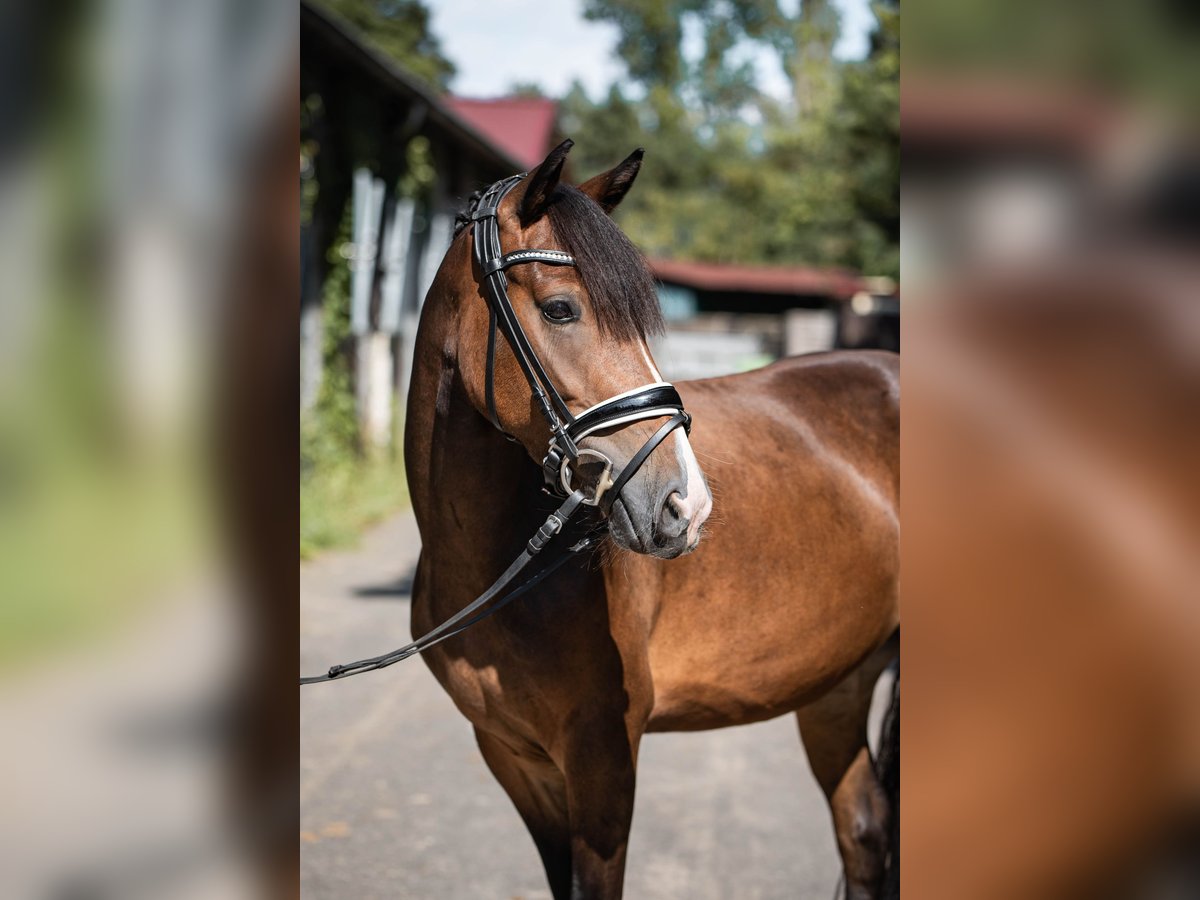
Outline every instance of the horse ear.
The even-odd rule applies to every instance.
[[[522,227],[527,227],[544,215],[560,179],[566,158],[574,142],[568,138],[555,148],[528,178],[524,194],[520,204],[519,215]]]
[[[623,161],[612,169],[596,176],[581,185],[580,190],[589,196],[603,208],[609,214],[617,207],[631,187],[640,169],[645,150],[639,147]]]

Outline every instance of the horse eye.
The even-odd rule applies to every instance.
[[[571,305],[565,301],[559,300],[555,300],[549,302],[542,307],[542,314],[548,320],[557,323],[563,323],[575,320],[577,316]]]

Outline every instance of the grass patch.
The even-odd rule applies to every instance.
[[[135,471],[78,458],[64,460],[56,456],[48,467],[36,462],[12,505],[0,509],[0,672],[20,663],[112,632],[171,593],[185,573],[201,564],[212,553],[200,483],[195,470],[178,461]]]
[[[408,505],[408,494],[403,464],[382,454],[380,458],[342,461],[335,465],[314,468],[302,476],[300,484],[300,559],[310,559],[319,551],[354,544],[364,528]]]
[[[308,560],[320,551],[354,544],[365,528],[408,504],[406,475],[400,454],[371,448],[360,433],[351,366],[355,339],[350,326],[350,273],[347,257],[338,251],[350,235],[352,208],[347,202],[336,238],[331,243],[326,256],[329,267],[322,291],[322,377],[313,406],[300,417],[300,558]],[[398,448],[403,430],[400,403],[393,405],[393,437]]]
[[[204,442],[192,429],[180,426],[175,434],[157,433],[154,440],[129,428],[114,388],[115,378],[100,337],[104,332],[99,303],[69,302],[67,293],[52,296],[40,328],[28,338],[28,358],[14,380],[0,385],[0,671],[107,636],[170,595],[184,577],[211,558],[212,549],[207,466],[195,449]]]

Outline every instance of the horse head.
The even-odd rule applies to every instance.
[[[634,551],[670,559],[696,548],[713,500],[684,428],[676,426],[649,455],[637,456],[683,405],[656,368],[646,338],[664,326],[654,284],[644,259],[610,217],[635,180],[644,153],[639,149],[613,168],[575,187],[560,181],[571,140],[563,142],[533,172],[500,194],[494,213],[499,255],[508,254],[500,283],[530,353],[523,353],[501,323],[502,338],[497,338],[492,317],[496,312],[477,245],[473,269],[480,302],[465,302],[460,311],[458,355],[467,391],[479,412],[524,446],[531,458],[544,465],[549,483],[561,479],[563,489],[582,489],[596,498],[613,479],[617,487],[598,504],[616,544]],[[553,411],[562,403],[561,420],[594,423],[556,436]],[[567,450],[565,466],[544,463],[551,443]],[[673,396],[675,408],[658,412],[655,400]],[[538,396],[543,381],[553,403]],[[471,240],[483,241],[477,221]],[[556,265],[556,254],[572,262]]]

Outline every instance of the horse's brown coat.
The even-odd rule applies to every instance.
[[[715,728],[796,712],[814,772],[831,801],[851,897],[874,896],[882,869],[885,804],[865,755],[865,718],[873,684],[886,660],[883,644],[898,626],[898,364],[893,355],[835,353],[787,360],[749,374],[677,385],[694,422],[691,441],[715,494],[714,514],[695,553],[669,561],[609,547],[593,563],[569,566],[510,608],[424,655],[433,672],[473,725],[486,762],[512,798],[538,845],[555,897],[620,897],[640,738],[647,731]],[[539,492],[537,465],[548,436],[509,349],[501,342],[497,356],[497,400],[501,421],[522,443],[510,444],[488,422],[483,394],[487,305],[471,263],[469,231],[452,244],[425,304],[415,356],[405,447],[412,497],[424,544],[413,593],[413,633],[423,633],[479,595],[514,556],[552,506]],[[528,264],[511,271],[509,294],[532,343],[573,410],[649,381],[644,342],[602,340],[576,270]],[[503,203],[500,218],[505,249],[557,246],[544,218],[520,227],[521,188]],[[585,317],[568,329],[542,322],[535,304],[565,293],[583,302]],[[636,423],[603,439],[620,464],[660,423]],[[614,179],[631,184],[627,162],[583,187],[609,206]],[[633,480],[654,478],[677,463],[668,439]]]

